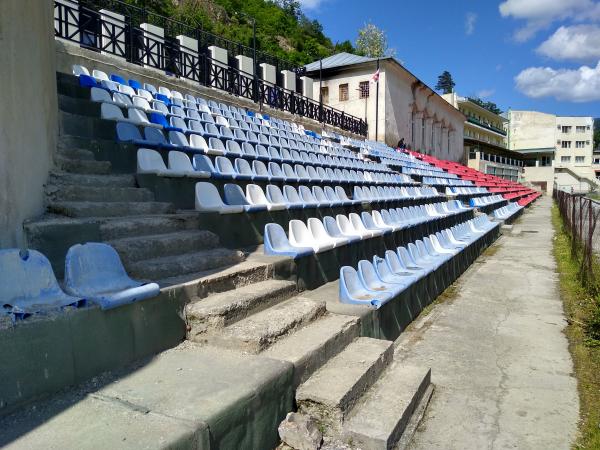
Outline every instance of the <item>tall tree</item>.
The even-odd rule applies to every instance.
[[[455,84],[449,71],[445,71],[438,77],[438,81],[435,88],[437,91],[441,91],[443,94],[447,94],[452,93],[455,85]]]
[[[389,56],[394,56],[395,50],[388,47],[387,42],[387,37],[385,31],[379,28],[375,25],[371,23],[366,23],[358,32],[358,36],[356,40],[356,52],[360,55],[375,58]]]

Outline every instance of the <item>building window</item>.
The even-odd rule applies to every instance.
[[[584,148],[585,146],[585,141],[576,141],[576,145],[575,148]]]
[[[585,156],[576,156],[575,159],[575,163],[578,164],[584,164],[585,162]]]
[[[363,99],[369,97],[369,93],[370,85],[369,81],[363,81],[359,83],[359,98]]]
[[[561,163],[570,163],[571,159],[571,156],[561,156]]]
[[[584,133],[586,131],[586,127],[584,126],[576,126],[576,132],[579,133]]]
[[[541,158],[540,165],[544,167],[551,166],[552,161],[550,156],[542,156]]]
[[[327,86],[321,88],[321,94],[322,102],[324,103],[328,103],[329,101],[329,90]]]
[[[566,134],[571,132],[571,128],[573,127],[569,126],[562,126],[561,129],[562,133]]]
[[[570,149],[571,147],[571,141],[562,141],[561,144],[561,148],[566,149]]]
[[[349,97],[348,85],[347,83],[345,84],[341,84],[339,87],[339,101],[342,102],[344,101],[348,101]]]

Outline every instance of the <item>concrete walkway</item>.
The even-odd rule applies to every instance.
[[[562,332],[565,322],[557,285],[556,265],[552,255],[553,232],[550,215],[551,199],[543,197],[518,220],[511,234],[506,234],[460,278],[455,295],[434,308],[430,314],[417,322],[398,339],[396,355],[408,364],[431,367],[435,391],[424,418],[413,439],[410,449],[568,449],[575,438],[578,418],[578,399],[567,339]]]

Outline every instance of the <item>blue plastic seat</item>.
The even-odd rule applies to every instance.
[[[393,272],[390,268],[385,259],[375,255],[373,258],[372,265],[381,281],[391,286],[396,294],[400,293],[410,285],[415,279],[411,277],[402,276]]]
[[[299,247],[291,245],[288,239],[283,228],[278,224],[274,223],[265,225],[264,236],[264,250],[266,255],[274,255],[289,256],[295,259],[304,256],[312,255],[315,251],[309,247]]]
[[[302,208],[302,205],[296,205],[288,202],[280,188],[276,185],[270,184],[266,186],[265,194],[267,199],[269,203],[276,204],[284,204],[288,210],[289,209]]]
[[[12,315],[13,319],[23,319],[32,314],[56,311],[66,307],[81,307],[86,306],[86,298],[68,295],[60,288],[48,259],[38,251],[32,250],[6,249],[0,251],[0,298],[2,302],[2,309]]]
[[[243,191],[239,185],[230,183],[224,185],[224,200],[227,205],[231,205],[236,206],[240,205],[244,207],[244,211],[249,212],[263,211],[267,210],[267,205],[254,205],[249,203]]]
[[[358,272],[360,280],[367,289],[380,293],[384,298],[391,299],[399,292],[399,285],[394,285],[384,282],[378,275],[372,263],[367,260],[361,260],[358,264]]]
[[[325,216],[323,219],[323,223],[326,230],[328,234],[334,238],[338,239],[345,239],[349,243],[356,242],[361,240],[360,236],[344,234],[339,227],[337,221],[333,217],[329,216]]]
[[[131,87],[136,90],[143,89],[143,85],[138,81],[134,79],[129,79],[128,83],[130,87]]]
[[[270,174],[267,169],[267,168],[263,162],[258,160],[254,160],[252,164],[253,171],[255,172],[257,177],[256,179],[259,180],[268,180],[270,181],[272,179]]]
[[[151,127],[144,127],[144,134],[146,142],[149,142],[151,146],[160,148],[168,150],[175,150],[179,149],[179,146],[168,143],[162,131],[158,129]]]
[[[373,308],[378,309],[390,299],[387,295],[382,295],[378,292],[372,291],[365,287],[360,279],[359,275],[354,268],[347,266],[340,267],[339,288],[339,299],[341,303],[348,304],[368,306]]]
[[[111,309],[126,304],[153,297],[159,294],[160,290],[157,283],[145,283],[131,279],[127,274],[116,251],[109,245],[101,243],[87,243],[72,246],[67,253],[65,263],[65,289],[70,294],[87,298],[97,304],[103,309]]]
[[[255,180],[256,176],[251,167],[249,163],[245,159],[239,158],[234,159],[234,167],[237,174],[237,179],[244,180]]]
[[[79,76],[79,83],[81,87],[88,88],[94,87],[98,86],[98,85],[97,81],[93,77],[89,75],[82,74],[80,75]]]
[[[121,76],[116,74],[111,74],[110,77],[111,80],[117,83],[124,85],[128,85],[127,81]]]
[[[232,179],[236,179],[238,175],[230,160],[226,157],[220,156],[215,157],[215,167],[217,171],[215,175],[217,178]]]
[[[158,147],[158,144],[147,140],[143,138],[137,126],[133,124],[126,122],[117,122],[116,126],[116,130],[117,140],[124,143],[130,143],[138,146],[151,147]],[[151,128],[159,132],[161,132],[157,129]]]

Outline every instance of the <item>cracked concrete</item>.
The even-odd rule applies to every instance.
[[[430,366],[436,388],[424,418],[408,448],[415,449],[569,449],[576,436],[579,404],[567,340],[562,331],[566,324],[557,284],[556,266],[552,254],[553,231],[550,219],[551,198],[543,197],[515,223],[514,230],[500,238],[496,251],[480,259],[481,264],[475,264],[459,279],[457,293],[453,300],[437,305],[428,316],[419,319],[397,341],[396,357],[411,365]]]

